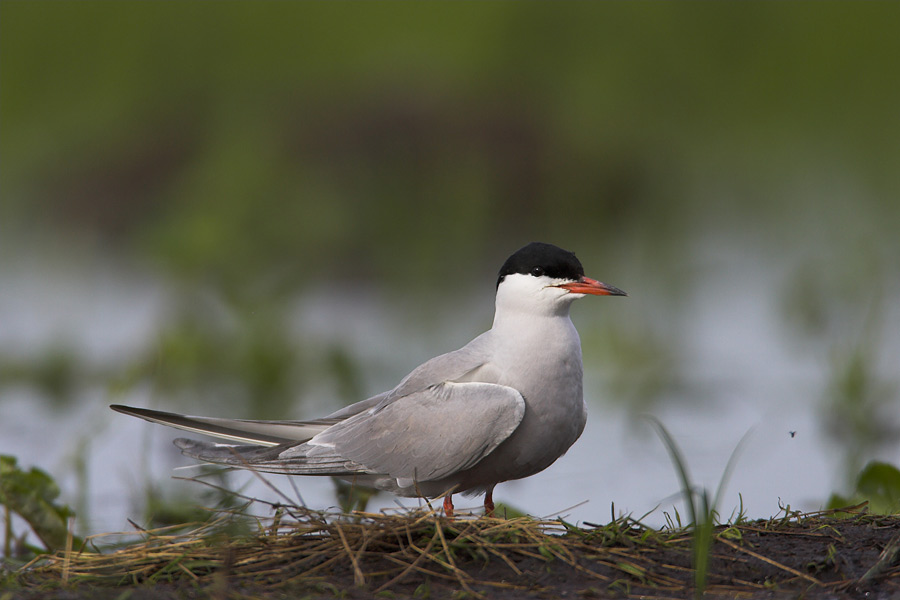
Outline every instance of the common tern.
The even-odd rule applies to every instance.
[[[453,516],[452,493],[483,494],[486,514],[494,512],[492,493],[497,483],[528,477],[547,468],[568,450],[584,431],[587,413],[583,397],[583,368],[580,338],[569,316],[571,302],[587,295],[626,296],[622,290],[587,277],[575,254],[548,243],[532,242],[512,254],[501,267],[497,281],[495,313],[492,328],[458,350],[432,358],[412,371],[395,388],[312,421],[262,421],[191,416],[112,404],[114,410],[168,426],[228,440],[238,444],[222,444],[179,438],[174,443],[184,454],[202,461],[280,474],[334,476],[406,497],[442,498],[446,515]]]

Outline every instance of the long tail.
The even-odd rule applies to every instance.
[[[310,447],[304,444],[317,434],[338,422],[341,418],[326,418],[313,421],[261,421],[192,416],[162,411],[118,405],[110,405],[113,410],[152,422],[240,443],[236,445],[216,443],[180,438],[173,441],[183,454],[202,461],[230,466],[256,469],[262,472],[301,475],[347,475],[367,472],[365,467],[317,447],[314,456],[306,456]]]
[[[198,433],[246,444],[252,444],[270,447],[285,444],[294,445],[305,442],[337,422],[337,419],[322,419],[314,421],[267,421],[232,419],[183,415],[175,413],[111,404],[110,408],[118,412],[187,431]]]

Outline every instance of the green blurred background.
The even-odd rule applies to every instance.
[[[142,384],[202,407],[204,394],[233,402],[232,414],[269,418],[286,417],[317,372],[344,403],[374,392],[352,348],[314,346],[292,334],[289,324],[296,299],[320,287],[354,294],[374,289],[397,301],[415,327],[458,330],[461,343],[490,324],[487,305],[472,327],[463,315],[435,324],[432,301],[451,306],[476,293],[488,303],[497,267],[512,250],[533,239],[553,242],[578,252],[589,273],[631,292],[626,309],[583,334],[587,352],[606,363],[615,399],[646,409],[683,380],[681,349],[693,336],[679,317],[697,306],[693,292],[712,266],[729,274],[730,295],[773,280],[774,322],[798,354],[813,354],[832,366],[821,400],[822,414],[847,449],[847,473],[855,472],[875,445],[896,436],[877,416],[896,409],[894,333],[884,331],[897,291],[900,242],[900,3],[528,3],[44,2],[5,0],[0,5],[0,253],[0,268],[60,272],[76,264],[111,264],[115,272],[161,281],[168,298],[166,317],[140,351],[97,365],[67,340],[26,348],[0,345],[0,390],[33,385],[48,402],[69,402],[88,384],[105,389],[98,402],[121,399]],[[749,264],[775,274],[768,279],[739,273]],[[701,306],[715,307],[728,300],[707,296]],[[452,348],[434,342],[426,356]]]
[[[798,235],[847,236],[866,226],[865,239],[897,232],[900,140],[900,79],[897,75],[900,10],[894,3],[738,3],[489,3],[485,4],[17,2],[3,2],[2,92],[3,232],[21,247],[38,231],[73,237],[106,251],[146,257],[187,278],[202,278],[237,295],[248,294],[254,279],[289,288],[340,272],[362,277],[432,284],[532,238],[550,239],[613,262],[624,252],[662,255],[657,244],[683,245],[701,227],[726,227],[774,244]]]

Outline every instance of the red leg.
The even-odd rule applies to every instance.
[[[445,515],[451,519],[454,515],[454,507],[452,501],[452,494],[449,494],[444,497],[443,503],[443,507]]]
[[[492,490],[486,493],[484,501],[485,516],[492,517],[495,509],[495,507],[492,496]]]

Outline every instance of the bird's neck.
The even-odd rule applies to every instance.
[[[492,327],[492,331],[503,339],[518,340],[524,341],[530,338],[550,340],[561,336],[567,337],[575,330],[569,315],[569,303],[557,306],[555,310],[535,310],[531,307],[509,306],[502,306],[498,303]]]
[[[565,310],[551,313],[544,313],[532,311],[497,310],[491,332],[493,347],[493,361],[503,374],[499,382],[533,394],[535,389],[565,385],[569,380],[574,381],[580,386],[582,371],[581,349],[579,336],[569,316],[568,305]],[[514,375],[516,379],[505,379]]]
[[[500,290],[496,298],[493,328],[520,328],[525,327],[540,328],[542,323],[547,325],[570,321],[569,316],[571,304],[571,300],[564,299],[554,302],[544,301],[540,302],[524,294],[506,293]]]

